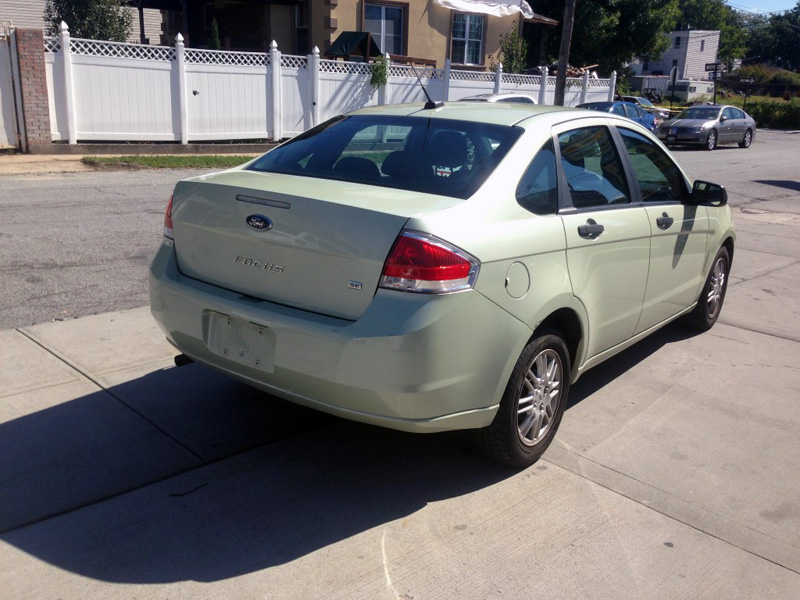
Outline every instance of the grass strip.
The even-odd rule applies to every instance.
[[[85,164],[99,168],[116,168],[121,169],[130,168],[169,169],[196,168],[223,169],[238,166],[252,159],[256,155],[132,155],[128,156],[87,156],[82,159]]]

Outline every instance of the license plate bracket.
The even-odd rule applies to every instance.
[[[273,372],[274,364],[276,337],[274,331],[267,327],[247,320],[215,312],[209,311],[206,344],[209,350],[216,355],[221,356],[239,364],[267,372]]]

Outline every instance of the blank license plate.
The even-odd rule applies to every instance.
[[[666,141],[675,141],[676,137],[675,135],[668,135],[666,139],[668,140]]]
[[[274,370],[275,336],[273,331],[266,327],[249,321],[210,311],[207,342],[207,346],[211,352],[240,364],[270,372]]]

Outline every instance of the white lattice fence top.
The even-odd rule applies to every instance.
[[[588,81],[588,87],[604,87],[606,88],[610,86],[610,79],[594,79],[590,77]]]
[[[444,74],[443,70],[430,67],[424,67],[412,69],[412,67],[405,65],[390,65],[388,76],[399,77],[416,78],[415,73],[422,79],[443,79]]]
[[[50,37],[46,36],[44,38],[44,51],[54,53],[59,52],[61,49],[60,39],[54,36]]]
[[[209,50],[186,49],[185,54],[186,62],[195,64],[216,65],[249,66],[265,66],[269,64],[269,60],[266,53],[218,51]]]
[[[495,77],[495,73],[485,72],[475,72],[469,71],[451,70],[450,75],[451,79],[457,81],[493,82]]]
[[[502,73],[502,82],[505,83],[515,85],[540,85],[541,81],[541,76],[510,74]]]
[[[175,61],[175,49],[170,47],[144,45],[81,39],[76,38],[71,40],[70,51],[74,54],[120,58],[163,61]]]
[[[355,74],[362,75],[371,75],[372,73],[371,65],[367,63],[358,63],[352,62],[322,59],[320,62],[320,72],[325,73]]]
[[[308,58],[303,56],[285,55],[281,55],[281,68],[285,68],[294,69],[304,70],[308,68]]]

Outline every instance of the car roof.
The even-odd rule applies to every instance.
[[[434,109],[425,110],[422,103],[405,104],[371,107],[358,110],[349,114],[356,115],[409,116],[416,117],[471,121],[510,126],[515,125],[521,121],[537,115],[576,110],[558,106],[509,103],[457,102],[446,102],[441,106]]]

